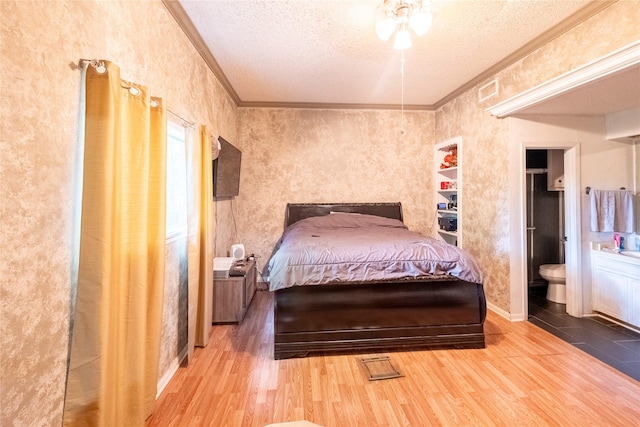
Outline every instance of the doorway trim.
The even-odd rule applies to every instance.
[[[499,103],[487,109],[495,117],[504,118],[519,114],[525,113],[527,108],[537,106],[543,102],[571,92],[608,77],[613,76],[623,71],[629,70],[640,65],[640,39],[611,52],[610,53],[569,71]]]
[[[517,143],[510,141],[510,177],[509,181],[510,203],[510,245],[512,249],[510,255],[510,321],[527,321],[528,313],[527,249],[526,242],[526,149],[564,149],[565,181],[565,227],[567,239],[565,250],[567,305],[567,313],[580,318],[584,315],[583,304],[581,245],[582,240],[581,231],[580,178],[580,142],[521,141]]]

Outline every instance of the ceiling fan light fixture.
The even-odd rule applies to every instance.
[[[410,27],[418,36],[422,36],[430,29],[432,22],[432,15],[429,11],[419,10],[411,15],[409,22]]]
[[[376,33],[381,40],[386,41],[390,39],[394,32],[396,33],[394,41],[394,49],[406,49],[412,45],[411,38],[408,28],[410,28],[418,35],[424,35],[430,28],[432,21],[432,16],[429,4],[430,0],[384,0],[379,10],[379,16],[375,25]]]
[[[376,33],[381,40],[386,41],[390,39],[392,35],[396,28],[396,20],[392,17],[388,16],[381,19],[376,22]]]
[[[408,30],[403,23],[400,28],[396,33],[396,35],[394,43],[393,48],[397,50],[401,50],[406,49],[412,46],[411,36]]]

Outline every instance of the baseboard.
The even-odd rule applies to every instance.
[[[179,368],[183,361],[187,355],[188,351],[188,346],[185,346],[175,359],[167,371],[159,380],[157,384],[157,390],[156,399],[158,399],[172,378]]]
[[[514,315],[489,302],[487,302],[487,308],[493,312],[506,319],[512,322],[522,321],[525,320],[523,315]]]
[[[640,333],[640,328],[636,326],[620,320],[601,312],[595,312],[588,314],[584,315],[583,317],[597,317],[601,318],[630,330],[637,333]]]

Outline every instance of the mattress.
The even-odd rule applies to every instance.
[[[269,289],[273,291],[290,287],[340,283],[362,283],[430,276],[436,277],[451,276],[473,283],[483,283],[483,275],[476,260],[469,254],[457,247],[409,230],[402,221],[370,215],[347,213],[333,213],[328,215],[308,218],[296,222],[287,228],[278,242],[268,265],[269,275]]]

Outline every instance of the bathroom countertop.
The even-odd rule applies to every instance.
[[[607,242],[591,242],[591,250],[602,253],[612,257],[612,259],[635,265],[640,265],[640,252],[636,251],[625,250],[621,251],[615,248],[614,246]]]
[[[604,243],[593,242],[591,254],[592,284],[592,295],[593,311],[605,314],[640,329],[640,256],[636,258],[637,251],[619,251],[608,242]]]

